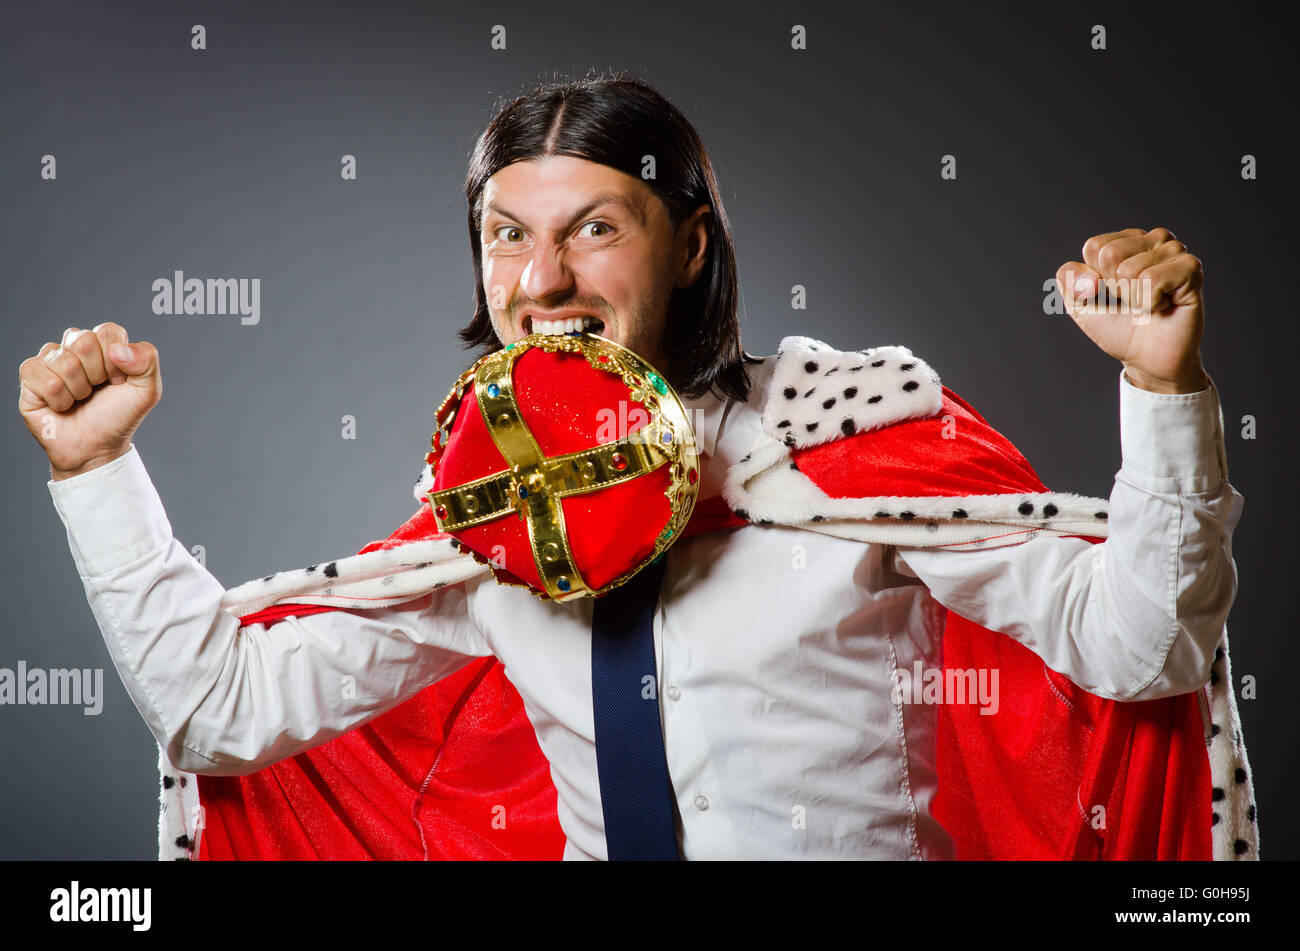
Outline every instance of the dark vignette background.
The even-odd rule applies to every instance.
[[[32,3],[0,11],[0,348],[11,370],[64,328],[114,320],[160,347],[166,394],[136,440],[181,541],[206,547],[208,568],[226,585],[353,550],[406,518],[434,407],[469,360],[453,333],[472,311],[472,281],[461,186],[468,152],[497,100],[536,78],[606,67],[630,69],[653,81],[690,117],[711,149],[737,242],[747,350],[771,355],[783,334],[804,333],[844,349],[907,344],[1018,445],[1051,488],[1106,497],[1119,464],[1117,367],[1064,316],[1043,315],[1044,284],[1096,232],[1167,225],[1206,263],[1205,364],[1222,392],[1232,482],[1248,501],[1233,543],[1241,587],[1229,622],[1236,674],[1258,678],[1258,699],[1241,701],[1267,858],[1300,857],[1300,831],[1287,803],[1297,780],[1290,674],[1300,655],[1284,601],[1293,572],[1295,429],[1282,395],[1294,372],[1294,251],[1283,234],[1295,165],[1284,131],[1293,119],[1294,57],[1282,29],[1238,3],[1205,14],[1180,4],[1149,11],[1089,2],[1058,12],[988,6],[958,15],[919,4],[886,10],[803,3],[622,5],[496,1],[471,12],[466,4]],[[153,858],[156,854],[156,746],[116,675],[88,607],[46,489],[42,455],[12,410],[3,418],[6,614],[0,667],[104,667],[106,703],[100,717],[61,707],[0,706],[0,858]],[[262,321],[152,315],[150,282],[178,268],[189,276],[262,278]],[[340,155],[357,156],[359,180],[340,180]],[[807,26],[808,51],[790,50],[791,24]],[[958,180],[940,180],[940,156],[957,156]],[[1108,50],[1090,50],[1090,27],[1107,26]],[[508,50],[489,48],[492,24],[507,26]],[[192,24],[207,26],[207,51],[190,50]],[[40,180],[43,154],[57,156],[58,181]],[[1240,179],[1244,153],[1258,157],[1259,180]],[[791,285],[807,286],[807,310],[790,309]],[[356,416],[357,440],[340,439],[342,415]],[[1240,438],[1244,414],[1257,417],[1258,439]]]

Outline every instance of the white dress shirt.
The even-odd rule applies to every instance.
[[[894,671],[937,668],[947,608],[1019,640],[1052,667],[1092,693],[1124,701],[1189,692],[1204,684],[1237,586],[1230,539],[1244,500],[1227,481],[1221,420],[1215,386],[1194,394],[1162,395],[1136,389],[1120,373],[1121,465],[1110,498],[1108,539],[1102,544],[1049,535],[997,549],[897,549],[778,526],[749,526],[680,540],[671,548],[654,630],[665,747],[679,818],[679,845],[683,858],[950,858],[952,841],[929,812],[935,789],[935,708],[891,696]],[[478,656],[497,655],[522,698],[557,787],[566,858],[606,858],[594,739],[590,663],[591,599],[557,605],[482,576],[395,608],[326,613],[244,628],[219,606],[224,588],[177,540],[135,448],[112,464],[49,486],[92,608],[124,684],[158,741],[179,769],[219,775],[246,774],[359,726]],[[751,369],[752,389],[747,403],[707,396],[691,401],[702,465],[701,499],[718,494],[727,467],[751,449],[775,358]]]

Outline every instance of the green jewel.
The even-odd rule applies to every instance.
[[[508,351],[514,348],[515,344],[511,343],[505,347],[505,350]]]
[[[647,378],[656,390],[662,395],[666,395],[668,388],[666,382],[656,373],[652,371],[647,373]]]

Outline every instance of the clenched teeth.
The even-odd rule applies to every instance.
[[[603,323],[590,315],[581,317],[550,321],[529,319],[532,333],[559,335],[567,333],[584,331],[589,329],[598,334],[603,328]]]

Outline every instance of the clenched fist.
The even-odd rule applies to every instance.
[[[49,458],[53,480],[69,478],[108,463],[126,453],[139,423],[160,400],[162,389],[157,350],[150,343],[129,343],[126,331],[116,323],[104,323],[91,330],[67,329],[60,343],[49,342],[21,365],[19,411],[27,426]]]
[[[1057,284],[1067,310],[1076,323],[1102,350],[1124,363],[1126,376],[1134,385],[1151,391],[1171,393],[1199,391],[1209,385],[1198,352],[1203,331],[1202,264],[1166,227],[1147,230],[1132,228],[1091,237],[1083,247],[1084,262],[1067,262],[1057,271]]]

